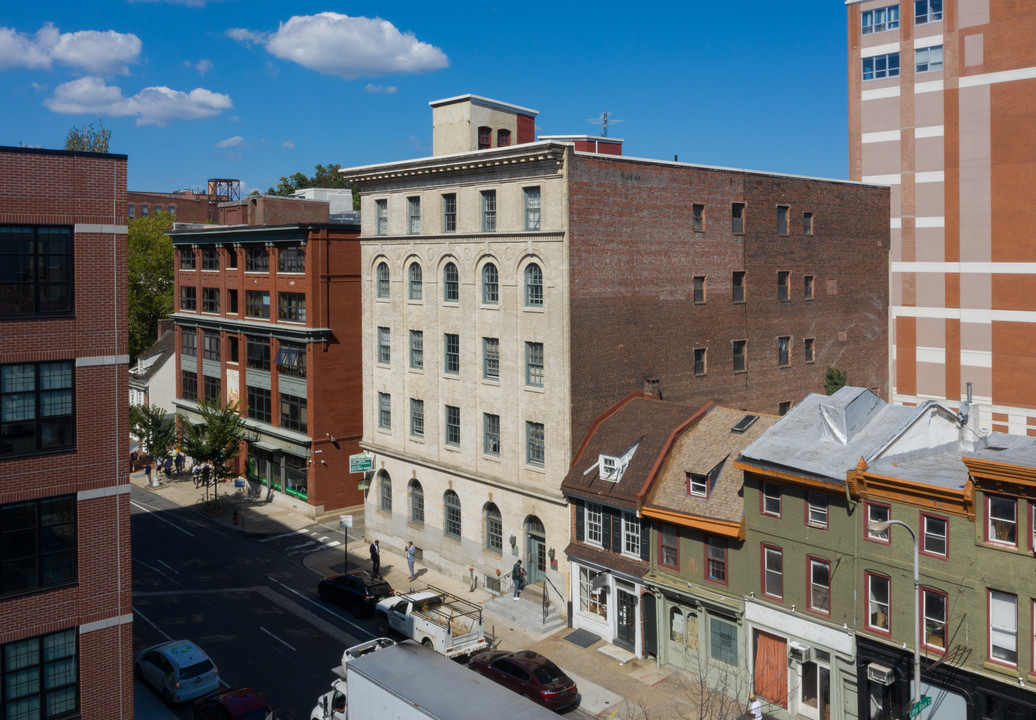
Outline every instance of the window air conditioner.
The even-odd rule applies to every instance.
[[[801,663],[809,662],[811,659],[811,647],[797,642],[790,642],[788,648],[788,654],[790,659]]]
[[[894,679],[894,672],[891,668],[875,663],[869,663],[867,666],[867,677],[869,681],[883,685],[890,685]]]

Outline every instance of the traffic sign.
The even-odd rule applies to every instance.
[[[353,516],[350,514],[344,514],[340,516],[340,528],[353,528]]]
[[[362,453],[349,456],[349,473],[359,473],[373,470],[373,456],[367,453]]]
[[[932,698],[929,696],[922,696],[919,701],[911,705],[909,712],[909,717],[912,718],[916,717],[922,710],[932,704]]]

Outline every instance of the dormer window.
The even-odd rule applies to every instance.
[[[619,459],[613,456],[601,455],[599,465],[602,479],[613,482],[617,482],[622,474],[619,466]]]
[[[709,492],[709,476],[690,472],[686,472],[687,494],[695,497],[708,498]]]

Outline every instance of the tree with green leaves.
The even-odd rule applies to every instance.
[[[143,454],[158,458],[164,456],[175,443],[177,438],[176,429],[171,417],[167,417],[166,410],[156,405],[145,406],[141,405],[133,405],[130,409],[130,418],[131,432],[140,439],[141,447]]]
[[[199,403],[197,412],[200,416],[200,423],[195,424],[182,413],[178,414],[181,446],[184,453],[198,463],[210,463],[213,469],[213,479],[217,482],[228,479],[235,475],[231,462],[240,452],[242,443],[252,437],[253,433],[248,429],[240,413],[239,402],[224,404],[220,400],[206,399]]]
[[[359,210],[359,190],[358,185],[346,181],[340,172],[341,166],[336,163],[330,163],[326,166],[319,164],[315,166],[313,176],[308,176],[301,172],[297,172],[287,177],[282,176],[278,185],[267,190],[268,195],[290,196],[297,190],[308,188],[352,189],[353,198],[353,210]]]
[[[65,150],[107,153],[109,149],[111,130],[105,127],[102,121],[98,120],[99,128],[95,128],[92,122],[80,128],[74,127],[67,132],[65,143]]]
[[[158,321],[169,316],[173,312],[174,276],[174,256],[172,240],[166,233],[172,229],[175,218],[171,213],[165,212],[150,216],[129,221],[127,262],[128,270],[129,347],[131,363],[157,340]]]
[[[825,391],[827,395],[832,395],[847,384],[847,376],[845,371],[838,368],[829,366],[826,371],[825,378]]]

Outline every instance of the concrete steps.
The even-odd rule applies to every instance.
[[[487,603],[485,607],[495,615],[515,623],[533,632],[545,635],[550,634],[567,625],[554,598],[549,606],[547,619],[544,623],[542,606],[543,588],[541,584],[527,586],[523,591],[518,601],[514,601],[512,591],[506,592]]]

